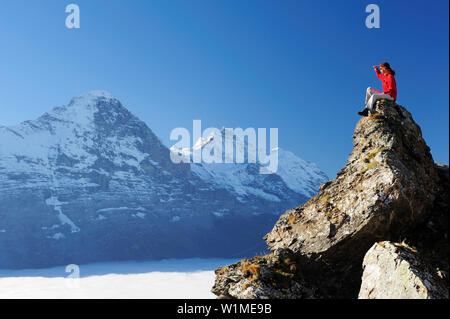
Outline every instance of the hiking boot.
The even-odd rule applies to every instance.
[[[368,116],[368,112],[369,112],[367,108],[363,109],[363,110],[358,112],[359,115],[362,116]]]

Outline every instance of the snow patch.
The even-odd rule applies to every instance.
[[[107,213],[112,212],[129,211],[146,211],[145,208],[141,207],[136,208],[124,207],[119,207],[115,208],[106,208],[97,210],[97,213]]]
[[[144,219],[146,215],[147,214],[141,213],[138,213],[134,214],[134,216],[139,218]]]
[[[71,227],[71,231],[72,233],[76,233],[80,231],[80,228],[75,225],[62,211],[61,205],[68,204],[65,202],[60,202],[56,196],[52,196],[45,201],[48,206],[53,206],[55,211],[59,214],[57,216],[61,223],[62,224],[67,224]]]
[[[65,238],[64,234],[60,233],[57,233],[52,236],[48,236],[46,237],[52,239],[57,240],[63,239]]]

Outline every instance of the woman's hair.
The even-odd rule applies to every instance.
[[[384,62],[379,65],[387,69],[391,74],[395,76],[396,72],[393,70],[388,62]]]

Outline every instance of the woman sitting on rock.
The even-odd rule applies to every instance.
[[[357,113],[362,116],[367,116],[370,110],[373,114],[375,111],[374,107],[375,107],[376,101],[383,99],[391,100],[396,101],[397,96],[397,92],[395,76],[395,71],[391,69],[389,63],[385,62],[380,64],[380,70],[377,65],[372,68],[374,68],[378,78],[382,81],[383,85],[383,93],[374,88],[368,87],[366,95],[366,104],[363,110]]]

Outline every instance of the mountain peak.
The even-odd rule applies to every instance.
[[[69,104],[69,106],[83,103],[84,104],[90,104],[91,102],[95,102],[99,100],[117,100],[112,94],[107,91],[101,90],[94,90],[86,93],[73,98]]]
[[[113,125],[117,122],[125,122],[130,119],[134,118],[130,111],[121,104],[121,102],[110,93],[103,90],[94,90],[72,98],[66,106],[54,108],[53,110],[44,115],[44,120],[49,118],[51,119],[56,118],[68,122],[77,123],[81,125],[85,128],[88,128],[93,125],[97,124],[101,126],[105,124],[109,124]]]
[[[175,164],[171,161],[170,152],[146,124],[125,108],[120,101],[106,91],[92,91],[72,99],[68,105],[54,108],[37,119],[27,121],[15,127],[0,128],[0,231],[0,268],[35,268],[77,262],[101,261],[122,259],[204,256],[216,256],[218,250],[222,256],[241,255],[246,251],[256,250],[263,244],[262,238],[281,211],[307,201],[311,188],[317,189],[323,180],[315,175],[305,183],[309,188],[305,188],[296,180],[283,181],[283,176],[260,174],[259,163],[228,164],[184,163]],[[295,174],[302,166],[290,167],[291,163],[303,163],[299,160],[280,164],[286,173]],[[220,137],[222,133],[216,131],[209,139]],[[252,224],[252,234],[248,236],[248,222]],[[133,247],[118,251],[116,247]],[[298,186],[299,193],[289,187]],[[223,235],[233,233],[233,239]],[[247,246],[242,249],[243,240]]]

